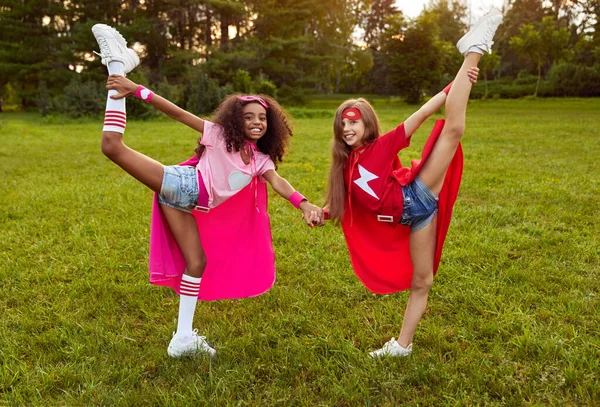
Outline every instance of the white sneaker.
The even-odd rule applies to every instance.
[[[168,347],[167,352],[170,357],[177,358],[184,356],[193,356],[199,353],[206,353],[213,358],[216,356],[216,350],[209,345],[205,336],[198,336],[197,329],[193,329],[191,338],[185,342],[178,336],[174,334],[173,338],[172,338]]]
[[[96,54],[100,56],[103,64],[107,66],[110,62],[116,61],[124,63],[125,68],[125,73],[128,73],[138,66],[140,61],[138,55],[133,49],[127,48],[127,42],[119,32],[110,26],[103,24],[97,24],[92,27],[92,31],[100,47],[100,53],[94,52]]]
[[[471,47],[475,46],[486,52],[491,53],[491,48],[493,44],[493,38],[498,27],[502,21],[503,17],[501,12],[497,9],[493,9],[475,23],[473,27],[458,41],[456,45],[461,54],[466,55]]]
[[[374,358],[392,356],[401,356],[399,357],[409,356],[412,352],[412,343],[406,348],[402,347],[393,337],[391,340],[384,344],[382,348],[376,350],[369,353],[370,357]]]

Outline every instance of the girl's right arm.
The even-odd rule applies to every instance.
[[[162,112],[174,119],[184,124],[201,133],[204,131],[204,120],[181,108],[164,98],[156,94],[155,93],[149,103]],[[121,99],[125,97],[135,95],[138,85],[121,75],[110,75],[107,82],[107,89],[112,90],[110,89],[120,92],[116,95],[111,96],[112,99]]]

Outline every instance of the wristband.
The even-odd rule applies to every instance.
[[[295,191],[290,197],[289,199],[291,204],[296,208],[298,209],[300,204],[302,201],[307,200],[304,196],[297,191]]]
[[[134,96],[148,103],[152,100],[153,94],[155,93],[141,85],[139,85]]]
[[[443,90],[443,92],[447,95],[448,95],[452,86],[453,82],[450,82]]]

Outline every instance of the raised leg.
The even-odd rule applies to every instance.
[[[419,172],[419,176],[427,187],[435,194],[438,195],[441,189],[447,169],[453,157],[464,132],[465,126],[467,104],[472,86],[467,73],[470,67],[476,67],[482,55],[475,53],[469,53],[465,58],[463,63],[455,79],[446,101],[446,121],[443,129],[427,161]]]
[[[155,192],[160,193],[164,172],[163,165],[159,162],[136,151],[125,145],[123,141],[123,134],[116,132],[104,131],[102,134],[102,142],[101,147],[104,154],[124,170]]]

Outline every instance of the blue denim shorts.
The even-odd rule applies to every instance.
[[[412,232],[418,231],[431,223],[438,210],[438,198],[423,182],[418,176],[414,181],[402,188],[404,197],[404,208],[400,224],[410,226]]]
[[[198,176],[196,167],[186,166],[164,166],[164,174],[160,193],[158,197],[159,203],[189,213],[194,209],[198,201]]]

